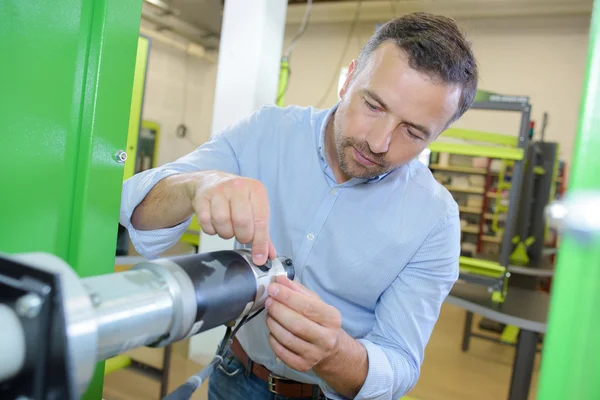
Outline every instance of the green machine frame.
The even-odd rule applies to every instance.
[[[538,394],[538,400],[589,399],[600,399],[600,320],[599,315],[600,301],[600,175],[597,168],[600,164],[598,153],[600,146],[600,1],[595,0],[590,27],[589,49],[579,122],[575,144],[569,189],[563,203],[551,206],[548,211],[550,219],[562,227],[562,237],[550,302],[548,326],[542,358]]]
[[[81,277],[113,272],[123,170],[120,152],[125,150],[130,112],[136,50],[141,18],[142,1],[96,0],[5,0],[0,3],[0,53],[3,59],[0,68],[0,148],[4,151],[0,161],[0,251],[8,253],[45,252],[55,254],[70,264]],[[84,398],[94,400],[102,399],[104,363],[99,363]]]
[[[479,91],[471,109],[480,110],[491,110],[507,112],[518,112],[521,116],[518,135],[514,136],[466,129],[452,128],[445,131],[442,136],[448,138],[471,140],[489,144],[480,145],[438,141],[432,143],[429,147],[430,152],[443,152],[454,154],[495,158],[512,161],[513,165],[512,181],[509,193],[509,204],[515,205],[519,203],[524,174],[525,154],[529,144],[530,121],[531,105],[527,96],[509,96],[487,92]],[[460,257],[460,276],[463,280],[488,286],[492,291],[492,297],[495,301],[502,302],[506,294],[509,274],[508,268],[513,248],[513,240],[517,232],[518,222],[518,207],[509,207],[503,233],[499,261],[495,262],[469,257]]]

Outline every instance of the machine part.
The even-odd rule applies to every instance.
[[[209,364],[198,373],[190,377],[185,383],[181,385],[163,399],[166,400],[186,400],[190,398],[195,391],[212,373],[222,362],[223,358],[218,354]]]
[[[252,263],[250,250],[236,250],[198,254],[141,262],[128,271],[84,278],[80,279],[64,261],[54,255],[34,253],[15,256],[0,256],[0,324],[7,339],[0,349],[5,354],[10,354],[10,362],[3,362],[0,368],[0,398],[15,398],[22,395],[37,399],[79,399],[88,386],[96,363],[141,346],[163,346],[223,324],[229,324],[240,319],[237,329],[247,320],[249,313],[262,309],[266,298],[266,288],[279,274],[294,279],[294,271],[292,261],[282,256],[259,267]],[[12,347],[4,352],[4,345]]]
[[[28,293],[22,297],[17,300],[15,309],[20,316],[27,318],[35,318],[39,313],[43,304],[40,296],[34,293]]]
[[[122,150],[118,150],[115,154],[115,160],[119,163],[124,163],[127,159],[127,154],[126,152]]]
[[[588,242],[600,237],[600,191],[578,191],[576,194],[567,196],[563,201],[556,201],[552,203],[547,207],[546,212],[552,226],[563,232],[574,236],[583,242]]]
[[[66,359],[54,365],[63,365],[71,385],[67,385],[69,395],[73,396],[84,392],[88,385],[94,371],[96,360],[88,356],[95,353],[95,348],[97,340],[96,325],[93,313],[91,300],[80,283],[80,279],[71,267],[61,259],[52,255],[41,253],[31,253],[17,256],[18,260],[40,270],[54,274],[58,283],[53,295],[48,291],[48,298],[56,301],[63,306],[53,310],[55,322],[51,328],[65,331],[66,337],[62,344],[67,355]],[[51,350],[51,360],[61,356],[56,354],[56,349]],[[48,333],[41,331],[34,335],[34,340],[38,340],[40,336]],[[41,398],[42,394],[35,396],[29,396],[36,399]],[[53,367],[53,361],[49,361],[49,366]],[[60,342],[61,338],[57,337],[55,342]],[[29,354],[30,348],[28,344],[27,349]],[[63,327],[58,326],[62,323]]]
[[[600,382],[592,378],[600,376],[600,365],[598,332],[600,328],[598,313],[600,306],[600,292],[597,284],[600,280],[600,215],[598,207],[600,196],[600,184],[598,148],[600,148],[600,51],[600,1],[595,1],[590,22],[588,55],[579,121],[573,156],[574,163],[569,182],[569,193],[561,207],[548,211],[556,223],[562,215],[562,236],[550,303],[547,332],[544,339],[544,355],[541,360],[541,366],[537,396],[539,400],[570,398],[575,399],[600,399]]]
[[[96,360],[103,360],[140,346],[159,341],[175,323],[180,318],[181,304],[177,304],[181,296],[178,286],[171,287],[162,276],[149,269],[143,269],[123,272],[119,274],[98,276],[84,279],[83,283],[90,298],[94,297],[96,301],[94,309],[98,335],[97,351]],[[176,292],[174,297],[170,291]],[[193,297],[188,300],[193,302]]]
[[[244,250],[240,251],[223,251],[201,254],[180,256],[161,261],[162,264],[171,263],[178,265],[189,277],[192,281],[195,292],[195,302],[197,309],[194,321],[195,327],[187,336],[195,334],[199,329],[207,330],[228,322],[234,321],[262,307],[266,298],[266,288],[275,275],[286,275],[291,279],[295,278],[290,259],[282,258],[268,261],[264,266],[257,266],[252,263],[251,252]],[[221,289],[227,287],[227,292]]]
[[[0,321],[2,321],[3,331],[2,339],[0,342],[0,353],[2,356],[2,362],[0,362],[0,382],[12,378],[16,373],[22,369],[25,361],[25,338],[23,328],[19,319],[13,309],[4,304],[0,304]]]

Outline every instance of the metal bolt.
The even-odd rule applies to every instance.
[[[96,306],[98,306],[102,303],[100,295],[96,293],[92,293],[90,296],[90,299],[93,305]]]
[[[16,305],[16,310],[19,315],[26,318],[35,318],[39,313],[41,309],[43,303],[41,297],[34,293],[30,293],[23,296],[17,300]]]
[[[564,233],[568,233],[582,243],[590,243],[591,240],[595,240],[600,238],[600,193],[592,191],[580,191],[572,193],[562,201],[556,201],[547,206],[545,212],[551,226]]]
[[[122,150],[118,150],[115,154],[115,160],[119,163],[124,163],[127,159],[127,154],[126,152]]]
[[[554,201],[546,207],[545,213],[549,220],[550,225],[555,228],[560,229],[568,211],[564,203],[559,201]]]

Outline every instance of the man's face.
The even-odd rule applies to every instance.
[[[340,168],[347,178],[372,178],[396,168],[410,161],[423,151],[447,126],[457,109],[461,93],[460,88],[456,86],[433,81],[427,76],[410,68],[406,55],[393,43],[383,43],[371,56],[357,76],[352,77],[356,73],[354,61],[350,67],[347,80],[340,93],[342,99],[335,115],[334,132],[334,140]]]

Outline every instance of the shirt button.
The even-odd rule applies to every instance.
[[[334,196],[338,193],[338,189],[335,188],[330,191],[331,195],[335,195]]]
[[[283,363],[282,362],[277,356],[276,361],[276,363],[279,364]]]
[[[314,240],[315,237],[313,233],[311,233],[307,235],[307,239],[310,241]]]

